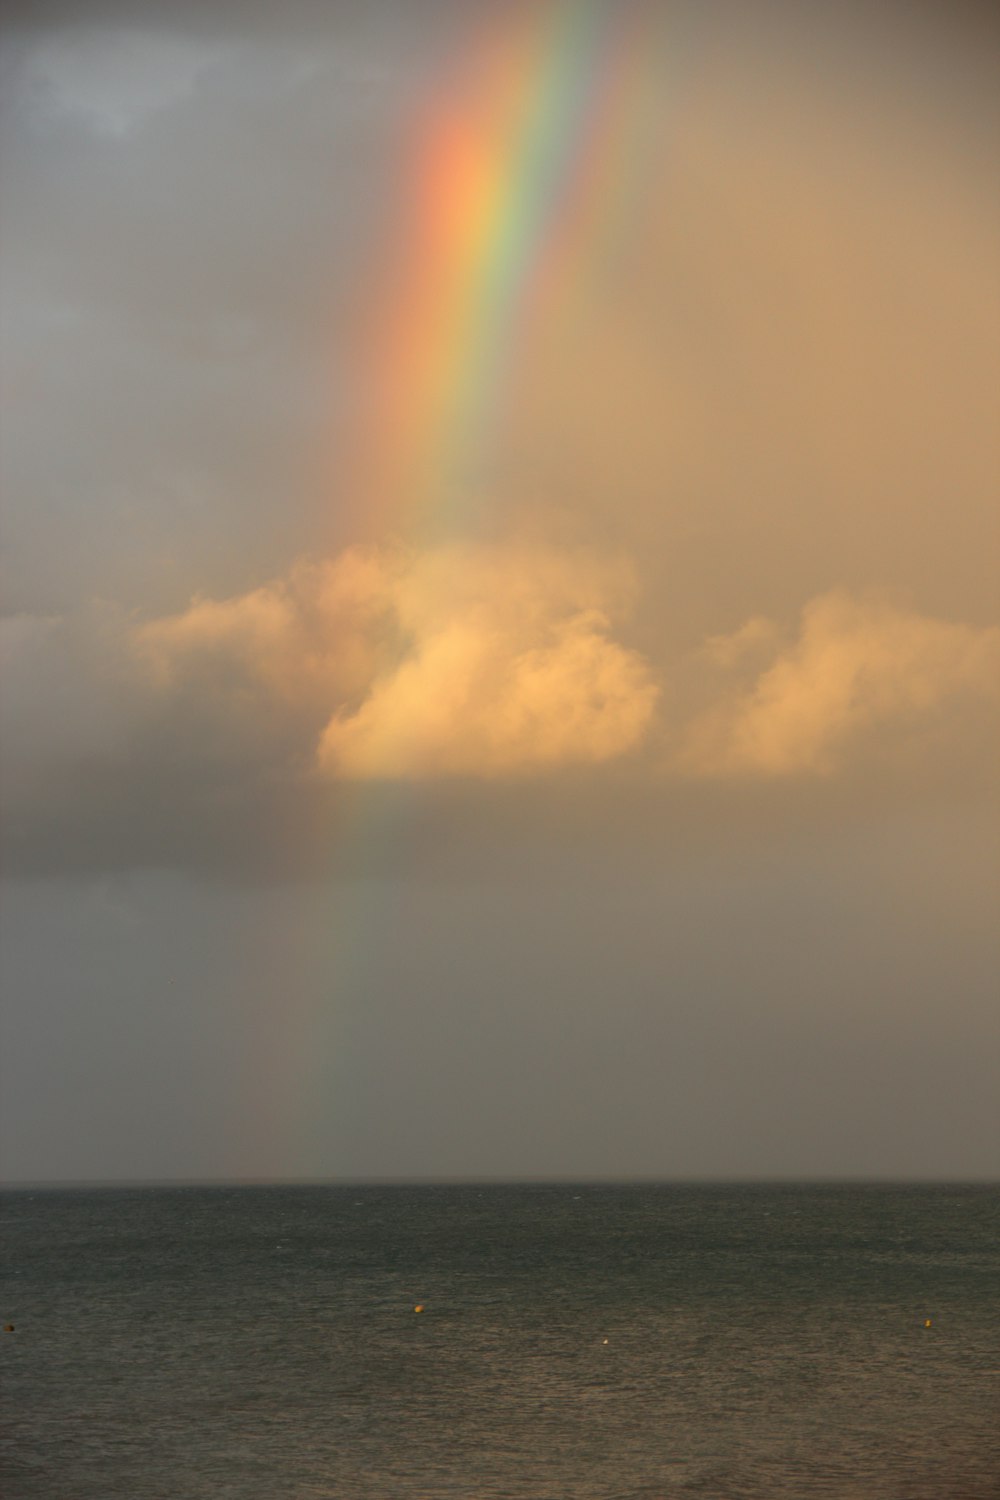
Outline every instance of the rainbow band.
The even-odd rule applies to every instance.
[[[416,132],[416,147],[407,176],[406,219],[398,237],[409,261],[403,287],[388,296],[380,346],[376,426],[362,464],[365,489],[381,523],[408,536],[449,535],[479,489],[507,409],[513,368],[533,329],[562,315],[596,272],[613,238],[644,97],[645,6],[606,0],[563,0],[530,7],[502,32],[481,35]]]
[[[369,538],[427,545],[465,533],[476,520],[485,471],[502,436],[513,373],[538,328],[550,338],[578,316],[628,224],[630,190],[645,162],[649,139],[644,114],[656,85],[645,0],[528,0],[522,9],[498,5],[499,21],[462,57],[415,131],[414,150],[406,166],[404,214],[388,288],[380,283],[381,310],[375,318],[373,427],[358,445],[354,483],[364,511],[358,522]],[[373,876],[416,832],[407,819],[408,793],[401,785],[341,782],[335,789],[335,900],[322,937],[338,956],[330,988],[295,1066],[300,1102],[296,1130],[302,1172],[323,1175],[343,1169],[337,1147],[328,1155],[329,1127],[341,1091],[349,1091],[352,1017],[359,1012],[374,954],[380,952],[404,891]]]

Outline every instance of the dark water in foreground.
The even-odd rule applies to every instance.
[[[990,1187],[557,1186],[24,1190],[4,1195],[4,1268],[0,1319],[16,1326],[0,1336],[4,1407],[0,1460],[4,1500],[68,1500],[325,1497],[558,1497],[563,1500],[691,1496],[762,1500],[986,1500],[1000,1495],[1000,1192]]]

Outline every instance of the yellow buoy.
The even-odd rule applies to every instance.
[[[424,1309],[424,1304],[418,1304],[414,1306],[413,1312],[417,1313],[421,1313]]]
[[[932,1325],[932,1320],[928,1318],[924,1320],[924,1327],[929,1329]]]

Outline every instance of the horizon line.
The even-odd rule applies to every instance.
[[[660,1175],[656,1174],[594,1175],[583,1174],[522,1176],[507,1174],[449,1174],[409,1175],[405,1174],[321,1176],[201,1177],[16,1178],[0,1179],[0,1191],[152,1188],[373,1187],[448,1186],[486,1187],[571,1186],[804,1186],[1000,1186],[1000,1175],[940,1176],[936,1175],[780,1174],[753,1175],[699,1174]]]

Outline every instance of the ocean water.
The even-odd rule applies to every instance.
[[[988,1186],[572,1185],[203,1187],[9,1192],[3,1196],[3,1273],[0,1319],[16,1326],[0,1335],[3,1407],[0,1465],[3,1500],[242,1500],[479,1497],[575,1500],[707,1496],[722,1500],[992,1500],[1000,1495],[1000,1192]]]

